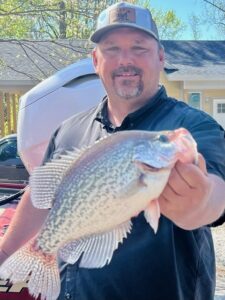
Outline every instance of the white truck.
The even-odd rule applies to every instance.
[[[24,164],[29,172],[36,166],[40,164],[50,138],[53,133],[60,123],[74,114],[94,106],[100,101],[106,93],[102,84],[99,78],[96,74],[91,59],[87,58],[73,64],[63,69],[37,85],[21,97],[18,118],[18,150]]]

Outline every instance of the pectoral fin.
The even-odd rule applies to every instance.
[[[147,222],[148,222],[154,231],[156,233],[158,229],[158,225],[160,216],[160,209],[159,204],[157,199],[153,199],[149,204],[147,208],[145,209],[144,214],[145,217]]]

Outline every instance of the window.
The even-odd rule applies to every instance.
[[[6,159],[16,158],[17,156],[17,145],[16,140],[9,140],[11,141],[7,141],[0,145],[0,160],[3,161],[8,160]]]
[[[217,106],[217,113],[225,113],[225,103],[218,103]]]
[[[189,105],[195,108],[200,109],[201,107],[201,94],[198,92],[192,92],[194,93],[189,93],[188,102]]]

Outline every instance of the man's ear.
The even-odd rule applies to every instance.
[[[159,51],[159,59],[161,67],[161,72],[164,68],[165,60],[165,52],[163,48],[160,48]]]
[[[97,53],[96,54],[97,50],[95,47],[92,51],[92,58],[93,64],[95,68],[95,72],[98,73],[98,68]]]

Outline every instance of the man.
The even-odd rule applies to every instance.
[[[97,44],[93,54],[93,60],[96,70],[105,86],[107,95],[97,107],[75,116],[63,123],[54,135],[48,149],[45,160],[55,157],[69,149],[93,144],[99,138],[120,130],[161,130],[185,127],[192,133],[198,144],[199,158],[199,165],[177,163],[173,169],[168,183],[159,200],[160,208],[162,213],[157,234],[151,231],[142,214],[133,219],[133,228],[131,233],[115,252],[110,264],[100,269],[89,269],[79,268],[79,263],[70,266],[60,261],[62,284],[59,299],[95,300],[158,300],[172,299],[177,300],[213,300],[215,281],[214,250],[210,231],[207,225],[222,217],[225,207],[224,191],[225,193],[225,162],[224,153],[225,149],[224,132],[214,120],[203,112],[191,108],[184,103],[168,97],[164,88],[159,86],[159,77],[164,65],[164,52],[159,40],[156,26],[148,10],[121,1],[104,11],[99,16],[97,29],[90,39]],[[1,262],[37,232],[47,215],[47,211],[34,209],[31,204],[28,191],[22,199],[15,217],[1,245]]]

